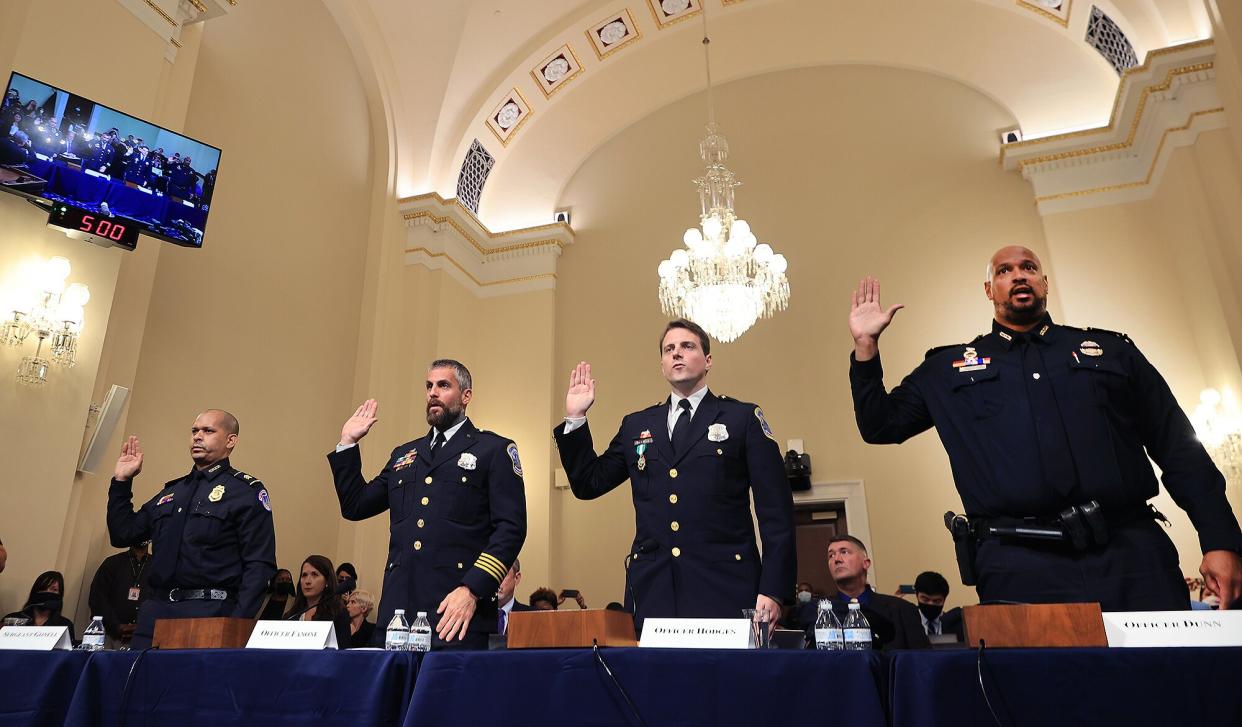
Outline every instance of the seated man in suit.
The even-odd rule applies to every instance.
[[[512,612],[519,612],[532,610],[531,606],[516,601],[515,590],[521,579],[520,559],[515,558],[514,562],[500,583],[496,594],[498,613],[498,627],[497,634],[506,635],[509,617]]]
[[[867,576],[871,563],[866,547],[859,539],[848,535],[839,535],[829,541],[827,554],[829,570],[838,590],[832,599],[834,610],[839,618],[845,619],[851,599],[857,599],[871,627],[875,648],[884,650],[930,648],[930,642],[921,625],[918,608],[902,599],[875,592],[867,582]],[[813,631],[810,631],[810,643],[814,644]]]
[[[955,608],[948,611],[943,610],[950,586],[944,576],[937,572],[928,571],[919,574],[914,583],[917,606],[924,631],[928,636],[953,635],[959,640],[963,640],[961,608]]]

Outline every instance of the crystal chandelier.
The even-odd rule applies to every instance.
[[[686,230],[683,237],[684,248],[678,248],[658,266],[660,300],[664,314],[685,318],[702,326],[710,336],[722,342],[734,341],[760,318],[767,318],[788,306],[789,286],[786,276],[787,260],[765,243],[759,243],[745,220],[737,218],[733,208],[734,190],[740,183],[724,163],[730,150],[715,121],[710,68],[709,40],[706,30],[706,8],[703,9],[705,63],[707,72],[708,112],[707,134],[699,144],[700,156],[707,165],[706,174],[694,181],[700,191],[700,225]]]
[[[33,355],[23,357],[19,364],[17,378],[20,383],[38,386],[45,384],[52,364],[71,368],[76,362],[76,353],[84,316],[84,307],[90,296],[88,287],[77,282],[66,287],[65,280],[70,272],[70,262],[61,256],[21,273],[19,285],[6,291],[11,298],[7,317],[0,324],[0,343],[12,347],[21,347],[32,334],[38,343]],[[44,346],[46,341],[49,348],[45,357]]]

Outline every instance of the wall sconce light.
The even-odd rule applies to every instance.
[[[1221,392],[1213,388],[1203,389],[1200,395],[1200,402],[1194,411],[1191,418],[1196,434],[1228,481],[1236,484],[1242,476],[1242,418],[1238,414],[1235,407],[1222,405],[1223,398]]]
[[[7,314],[0,326],[0,343],[18,349],[33,335],[37,342],[35,354],[22,357],[16,377],[20,383],[36,386],[45,385],[52,364],[71,368],[76,362],[77,348],[84,324],[84,306],[90,299],[89,287],[81,283],[65,284],[72,267],[64,257],[54,257],[47,261],[28,264],[18,271],[18,282],[7,290],[8,304],[1,309]],[[45,340],[49,347],[45,355],[44,348]]]

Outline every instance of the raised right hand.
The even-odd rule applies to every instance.
[[[143,456],[138,437],[131,436],[123,442],[121,454],[117,461],[114,471],[114,479],[121,481],[127,481],[138,475],[142,469]]]
[[[569,417],[584,417],[595,400],[595,386],[596,382],[591,376],[591,365],[586,362],[580,362],[571,373],[568,391],[566,397],[566,412]]]
[[[849,320],[850,333],[855,342],[855,351],[857,360],[865,360],[874,356],[877,349],[879,335],[889,326],[898,310],[904,308],[904,304],[894,304],[886,310],[880,305],[880,281],[872,277],[866,277],[860,281],[858,288],[852,294],[852,304]]]
[[[378,420],[376,416],[377,408],[377,400],[369,399],[364,402],[346,422],[342,429],[340,443],[345,444],[354,444],[364,437]]]

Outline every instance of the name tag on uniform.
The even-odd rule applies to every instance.
[[[257,621],[246,646],[247,649],[308,649],[313,650],[338,649],[333,621]]]
[[[1242,646],[1242,611],[1186,611],[1125,612],[1107,612],[1102,614],[1109,647],[1197,647]]]
[[[717,649],[746,649],[750,647],[751,621],[744,619],[675,618],[646,618],[643,625],[639,647]]]
[[[136,587],[131,587],[128,591],[127,600],[132,601],[138,601],[140,597],[140,588]]]
[[[0,650],[33,650],[38,651],[71,650],[72,648],[67,626],[4,626],[0,631]]]

